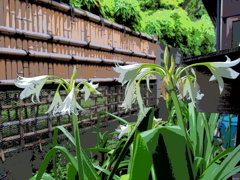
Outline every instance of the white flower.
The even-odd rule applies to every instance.
[[[125,98],[121,106],[118,107],[122,107],[127,110],[132,108],[132,104],[134,103],[136,99],[136,93],[135,95],[136,88],[135,90],[136,82],[132,82],[134,83],[128,83],[125,91]]]
[[[76,100],[75,87],[73,84],[71,91],[70,92],[65,99],[61,105],[55,110],[54,114],[60,113],[58,114],[63,115],[68,114],[70,115],[72,113],[76,115],[78,115],[78,111],[77,109],[85,111],[84,110],[81,106],[80,106]],[[72,83],[75,84],[75,83],[76,82]]]
[[[218,81],[220,93],[222,93],[224,87],[224,83],[222,77],[233,79],[236,79],[238,76],[240,74],[231,68],[229,67],[232,67],[236,65],[240,62],[240,58],[236,59],[237,60],[231,61],[231,59],[227,56],[226,55],[227,59],[226,62],[216,62],[208,63],[208,65],[206,65],[210,70],[212,73],[213,74],[209,81],[217,80]]]
[[[62,100],[60,95],[58,90],[57,92],[56,90],[56,92],[53,99],[52,103],[47,112],[45,112],[46,114],[52,111],[53,111],[53,112],[54,117],[57,113],[57,111],[56,111],[60,106],[62,104]]]
[[[140,72],[136,77],[136,79],[138,79],[143,75],[150,71],[150,68],[142,68]],[[150,92],[151,92],[150,88],[149,83],[151,77],[155,77],[156,76],[152,74],[148,74],[145,78],[146,78],[147,86]]]
[[[81,92],[85,92],[84,100],[86,101],[89,97],[90,95],[90,93],[97,94],[102,94],[100,92],[95,89],[97,89],[99,85],[97,84],[94,85],[92,81],[90,83],[84,82],[83,81],[84,86],[82,90],[79,91]]]
[[[119,128],[120,129],[116,129],[117,132],[121,132],[120,133],[118,137],[118,139],[121,139],[122,136],[126,134],[131,132],[131,126],[127,124],[128,125],[120,125]]]
[[[118,81],[122,83],[122,86],[126,83],[128,82],[125,92],[125,98],[121,106],[119,107],[123,107],[127,110],[131,108],[132,107],[132,103],[136,100],[138,101],[138,104],[142,113],[145,115],[145,113],[143,109],[144,108],[144,104],[141,96],[140,89],[136,84],[135,79],[139,78],[140,77],[148,71],[151,69],[147,68],[142,68],[142,65],[144,64],[132,64],[134,65],[129,65],[123,66],[115,65],[117,66],[113,69],[117,72],[120,73],[119,79]],[[148,83],[148,87],[149,89],[149,85]],[[149,79],[146,80],[149,81]]]
[[[135,64],[123,66],[119,66],[117,63],[115,68],[113,68],[116,72],[120,73],[119,80],[117,80],[123,84],[121,85],[123,85],[129,81],[133,81],[136,77],[140,71],[141,69],[142,64]]]
[[[193,102],[196,100],[194,99],[201,100],[204,95],[205,94],[201,94],[199,88],[198,84],[196,82],[196,76],[194,71],[192,71],[192,72],[194,76],[190,75],[187,75],[179,79],[179,81],[177,81],[176,86],[177,87],[179,91],[178,98],[181,99],[185,98],[192,101]]]
[[[48,77],[48,75],[39,76],[31,78],[28,78],[22,77],[18,75],[18,77],[16,81],[15,80],[15,85],[20,88],[24,88],[20,95],[20,99],[23,99],[28,97],[32,95],[32,97],[31,98],[33,103],[35,103],[34,98],[35,96],[38,102],[40,102],[39,98],[40,92]]]
[[[186,99],[191,99],[192,102],[196,101],[194,100],[196,99],[201,100],[204,95],[205,94],[201,94],[200,91],[197,90],[192,81],[188,78],[186,78],[185,81],[183,89],[183,96],[186,97],[188,98]]]
[[[162,120],[162,118],[155,118],[154,116],[153,121],[153,125],[152,126],[153,128],[157,126]]]

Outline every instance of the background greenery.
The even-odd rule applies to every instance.
[[[61,1],[70,4],[74,7],[82,9],[104,17],[109,20],[122,24],[130,28],[134,31],[140,31],[153,36],[157,33],[160,42],[171,47],[177,48],[186,54],[199,55],[215,51],[215,36],[214,27],[201,0],[59,0]]]

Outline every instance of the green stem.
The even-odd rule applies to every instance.
[[[74,131],[74,135],[76,142],[76,153],[78,165],[78,179],[80,180],[84,180],[84,172],[83,161],[81,151],[80,134],[78,126],[78,122],[77,117],[75,114],[72,114],[72,118]]]
[[[181,74],[183,72],[189,68],[196,66],[207,66],[207,63],[195,63],[197,64],[193,64],[188,66],[184,68],[178,73],[176,75],[176,79],[178,79],[178,78]]]

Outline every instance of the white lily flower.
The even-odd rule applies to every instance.
[[[117,63],[115,68],[113,68],[116,72],[120,73],[119,80],[117,80],[123,84],[121,85],[123,85],[129,81],[133,81],[139,73],[141,69],[142,64],[135,64],[123,66],[119,66]]]
[[[128,135],[131,131],[131,126],[127,124],[128,125],[120,125],[119,129],[116,129],[117,132],[121,132],[120,133],[118,137],[118,139],[121,139],[122,136],[128,133]]]
[[[38,102],[40,102],[39,98],[40,92],[48,77],[48,75],[39,76],[31,78],[28,78],[22,77],[18,75],[18,77],[16,81],[15,80],[15,85],[20,88],[24,88],[20,95],[20,99],[23,99],[28,97],[32,95],[31,99],[33,103],[35,103],[34,98],[35,96]]]
[[[52,111],[53,111],[53,112],[54,117],[57,113],[57,110],[60,106],[62,104],[62,100],[60,95],[58,90],[57,92],[56,90],[56,92],[53,99],[52,103],[48,110],[45,112],[46,114]]]
[[[200,94],[200,91],[197,91],[196,87],[194,87],[194,86],[190,79],[186,78],[184,85],[183,94],[183,96],[188,98],[189,100],[190,98],[193,103],[195,100],[196,99],[201,100],[204,95],[205,94]]]
[[[96,90],[98,88],[99,84],[95,84],[95,86],[92,81],[89,83],[85,82],[83,83],[84,85],[83,89],[79,91],[81,92],[85,92],[85,96],[84,97],[85,101],[87,101],[88,97],[89,99],[90,93],[97,94],[102,94],[100,92]]]
[[[236,65],[240,62],[240,58],[236,59],[237,60],[231,61],[231,59],[227,56],[226,55],[227,59],[226,62],[216,62],[208,63],[207,67],[209,68],[213,75],[211,77],[209,81],[217,80],[218,81],[220,93],[222,93],[224,87],[224,83],[222,77],[228,78],[231,79],[236,79],[238,76],[240,74],[231,68],[229,67],[232,67]]]
[[[205,94],[200,93],[200,90],[196,90],[199,88],[193,86],[195,85],[193,83],[191,80],[192,79],[190,79],[185,76],[181,78],[182,80],[183,89],[183,93],[178,94],[178,98],[181,99],[183,99],[183,97],[187,98],[187,99],[192,101],[193,102],[196,100],[194,99],[201,100],[204,95]],[[179,90],[180,92],[180,85],[178,81],[176,85],[176,86]]]
[[[139,79],[141,76],[150,71],[151,68],[142,68],[140,72],[136,77],[136,79]],[[147,86],[149,91],[152,92],[150,89],[150,87],[149,82],[151,77],[155,78],[154,77],[156,76],[152,74],[148,74],[145,78],[146,78]]]
[[[72,113],[76,115],[78,115],[78,111],[77,109],[84,111],[84,109],[80,106],[76,100],[76,96],[75,92],[76,90],[74,85],[73,85],[71,90],[70,92],[65,99],[61,105],[56,109],[54,113],[56,114],[59,113],[61,115],[69,114],[70,115]],[[76,82],[72,83],[75,84],[75,83]]]
[[[133,83],[128,83],[126,88],[125,91],[125,98],[122,104],[123,105],[118,106],[121,107],[122,107],[127,110],[132,108],[132,104],[135,102],[136,98],[136,93],[135,95],[136,87],[136,83],[134,80]]]

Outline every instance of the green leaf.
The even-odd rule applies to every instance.
[[[108,175],[110,175],[110,172],[107,170],[98,165],[93,163],[94,168],[95,168]],[[119,176],[115,175],[114,174],[113,179],[115,180],[119,179]]]
[[[137,122],[128,138],[127,142],[125,143],[123,148],[122,148],[120,153],[116,160],[114,160],[114,167],[113,168],[110,175],[109,174],[108,180],[111,180],[116,171],[118,167],[118,166],[124,157],[129,148],[132,143],[134,139],[135,134],[137,134],[141,132],[145,131],[152,128],[153,119],[154,113],[154,108],[148,107],[150,108],[144,108],[143,110],[145,111],[146,115],[145,117],[141,112],[139,112]],[[111,163],[110,161],[110,167],[113,163],[113,160]]]
[[[198,155],[199,150],[198,145],[199,144],[198,137],[197,125],[196,112],[194,105],[194,103],[192,102],[188,104],[189,108],[189,136],[190,137],[193,148],[193,151],[195,155]]]
[[[69,163],[66,165],[67,171],[67,179],[70,180],[74,180],[77,173],[76,169],[74,167],[71,163]]]
[[[111,151],[113,149],[99,148],[89,148],[84,150],[85,152],[92,151],[103,152],[107,152],[107,153]]]
[[[188,180],[193,179],[193,172],[191,172],[191,163],[189,159],[186,147],[187,147],[187,143],[183,134],[182,130],[177,126],[166,126],[164,127],[158,127],[158,128],[146,131],[140,134],[142,139],[147,147],[153,163],[157,179],[161,179],[163,177],[167,179],[176,179],[183,180],[181,179]],[[146,147],[142,146],[137,148],[139,152]],[[142,167],[146,163],[142,163]],[[134,168],[135,162],[133,166]]]
[[[152,164],[152,158],[144,141],[143,138],[142,139],[139,133],[134,140],[134,149],[132,161],[132,165],[130,169],[130,179],[149,179],[149,176]]]
[[[119,180],[129,180],[130,175],[128,174],[124,174],[126,175],[122,175]]]
[[[131,124],[127,121],[113,114],[109,113],[105,111],[101,111],[97,114],[101,115],[102,114],[106,114],[122,122],[122,123],[129,124],[129,125]]]
[[[54,146],[53,148],[49,150],[47,154],[45,156],[41,166],[40,167],[40,168],[37,175],[36,180],[41,180],[42,177],[44,173],[45,172],[49,162],[52,156],[53,157],[55,154],[57,149],[58,150],[66,157],[66,159],[75,167],[73,168],[78,169],[78,165],[76,160],[70,152],[69,154],[69,151],[64,147],[58,146]]]
[[[81,149],[81,153],[83,162],[84,174],[87,178],[87,179],[92,180],[100,180],[100,176],[99,176],[94,168],[93,164],[91,162],[86,154],[82,148]]]
[[[52,176],[45,172],[44,172],[42,176],[41,180],[55,180]],[[29,179],[30,180],[36,180],[37,174],[36,175]]]
[[[220,165],[216,165],[216,163],[211,164],[208,168],[206,174],[205,172],[201,179],[203,180],[216,179],[221,179],[226,176],[227,176],[233,172],[235,167],[239,161],[240,159],[240,145],[233,150],[231,149],[225,154],[229,153],[229,151],[232,151],[224,160]],[[224,156],[225,155],[223,151],[221,155],[222,156]],[[219,155],[218,159],[220,157]],[[217,159],[216,157],[215,159]]]

